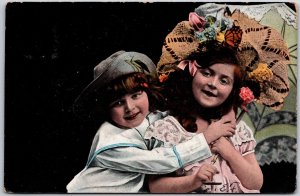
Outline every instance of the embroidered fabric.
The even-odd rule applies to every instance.
[[[191,139],[196,133],[190,133],[185,131],[184,129],[175,118],[171,116],[168,116],[163,119],[157,121],[150,126],[149,127],[146,132],[145,137],[147,139],[155,138],[163,142],[166,147],[169,147],[184,141]],[[217,193],[259,193],[259,190],[250,190],[242,186],[240,181],[232,171],[226,161],[221,158],[220,156],[215,165],[220,172],[220,173],[215,175],[215,180],[223,183],[220,185],[202,185],[200,192]],[[250,153],[253,153],[256,143],[251,130],[244,121],[240,121],[237,127],[234,135],[230,139],[233,144],[235,149],[241,153],[244,156]],[[181,169],[176,172],[178,176],[187,175],[191,175],[195,174],[204,163],[210,163],[212,156],[206,160],[194,163],[187,166]]]
[[[234,135],[230,138],[234,145],[236,145],[240,146],[244,143],[252,141],[255,141],[253,134],[253,133],[250,128],[244,121],[240,121],[237,126],[235,131],[235,135]]]
[[[190,139],[196,134],[194,133],[190,133],[185,131],[185,130],[176,119],[172,116],[168,116],[160,120],[155,121],[154,123],[149,126],[145,134],[144,138],[147,139],[151,139],[152,137],[163,142],[165,147],[169,147],[174,146],[174,145]]]

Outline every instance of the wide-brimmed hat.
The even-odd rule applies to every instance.
[[[242,13],[237,9],[232,12],[224,5],[222,9],[211,4],[206,4],[199,7],[194,11],[190,13],[188,21],[179,22],[171,32],[166,37],[162,49],[162,54],[158,63],[157,68],[159,75],[161,81],[167,80],[169,74],[175,71],[183,69],[188,65],[190,70],[195,70],[195,65],[192,60],[195,56],[204,54],[212,48],[219,47],[228,47],[234,50],[242,68],[246,72],[244,82],[255,83],[257,84],[252,86],[252,91],[258,92],[255,100],[275,110],[279,110],[283,105],[284,98],[288,95],[289,89],[288,71],[289,57],[288,47],[279,32],[270,27],[262,25],[253,19]]]
[[[158,79],[158,75],[156,70],[156,66],[150,58],[144,54],[136,52],[119,51],[114,53],[106,59],[102,61],[94,67],[94,78],[92,82],[85,87],[85,88],[76,99],[73,106],[73,111],[78,115],[87,115],[96,107],[92,104],[95,100],[95,95],[99,95],[99,90],[107,85],[114,80],[122,76],[133,73],[145,73],[146,75],[150,75],[154,79]],[[101,99],[101,97],[97,97],[97,99]]]

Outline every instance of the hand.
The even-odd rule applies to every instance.
[[[222,116],[224,117],[222,117],[225,121],[225,122],[229,121],[227,122],[236,122],[236,115],[233,109],[233,108],[226,114]]]
[[[223,136],[228,137],[232,136],[235,132],[236,127],[236,123],[234,119],[233,120],[230,116],[224,115],[220,120],[212,122],[204,132],[203,132],[206,139],[208,143],[210,143],[218,139]]]
[[[203,183],[207,182],[212,181],[213,177],[217,172],[218,174],[218,171],[216,167],[210,164],[206,163],[204,163],[199,169],[195,175],[195,177],[196,181],[200,181],[199,180]]]
[[[234,147],[229,139],[225,137],[220,137],[220,138],[212,143],[211,148],[212,152],[217,153],[215,154],[220,154],[220,156],[226,160],[227,160],[227,157],[230,157],[232,154],[232,150],[235,150]]]

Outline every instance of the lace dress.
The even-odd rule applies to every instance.
[[[159,120],[155,122],[150,126],[148,128],[145,135],[145,139],[149,139],[154,138],[163,142],[166,147],[169,147],[184,141],[191,139],[196,133],[191,133],[186,131],[173,116],[168,116],[163,119]],[[237,177],[233,172],[227,162],[219,156],[217,160],[214,165],[216,166],[219,172],[218,174],[214,175],[214,181],[223,183],[220,185],[202,185],[201,189],[200,189],[195,192],[214,193],[259,193],[259,190],[250,190],[246,188],[242,185],[240,181]],[[256,144],[252,131],[246,124],[244,121],[240,121],[237,126],[235,133],[230,139],[236,150],[240,152],[242,156],[244,156],[250,153],[254,153],[254,149]],[[195,174],[198,170],[205,162],[211,163],[213,156],[204,160],[187,166],[177,171],[177,175],[191,175]]]

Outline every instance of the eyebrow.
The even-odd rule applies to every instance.
[[[222,74],[221,72],[221,76],[227,78],[231,79],[233,82],[234,78],[234,74],[233,77],[229,76],[230,75]],[[206,68],[202,68],[204,69],[202,70],[207,69],[212,72],[215,73],[217,72],[209,67]]]

